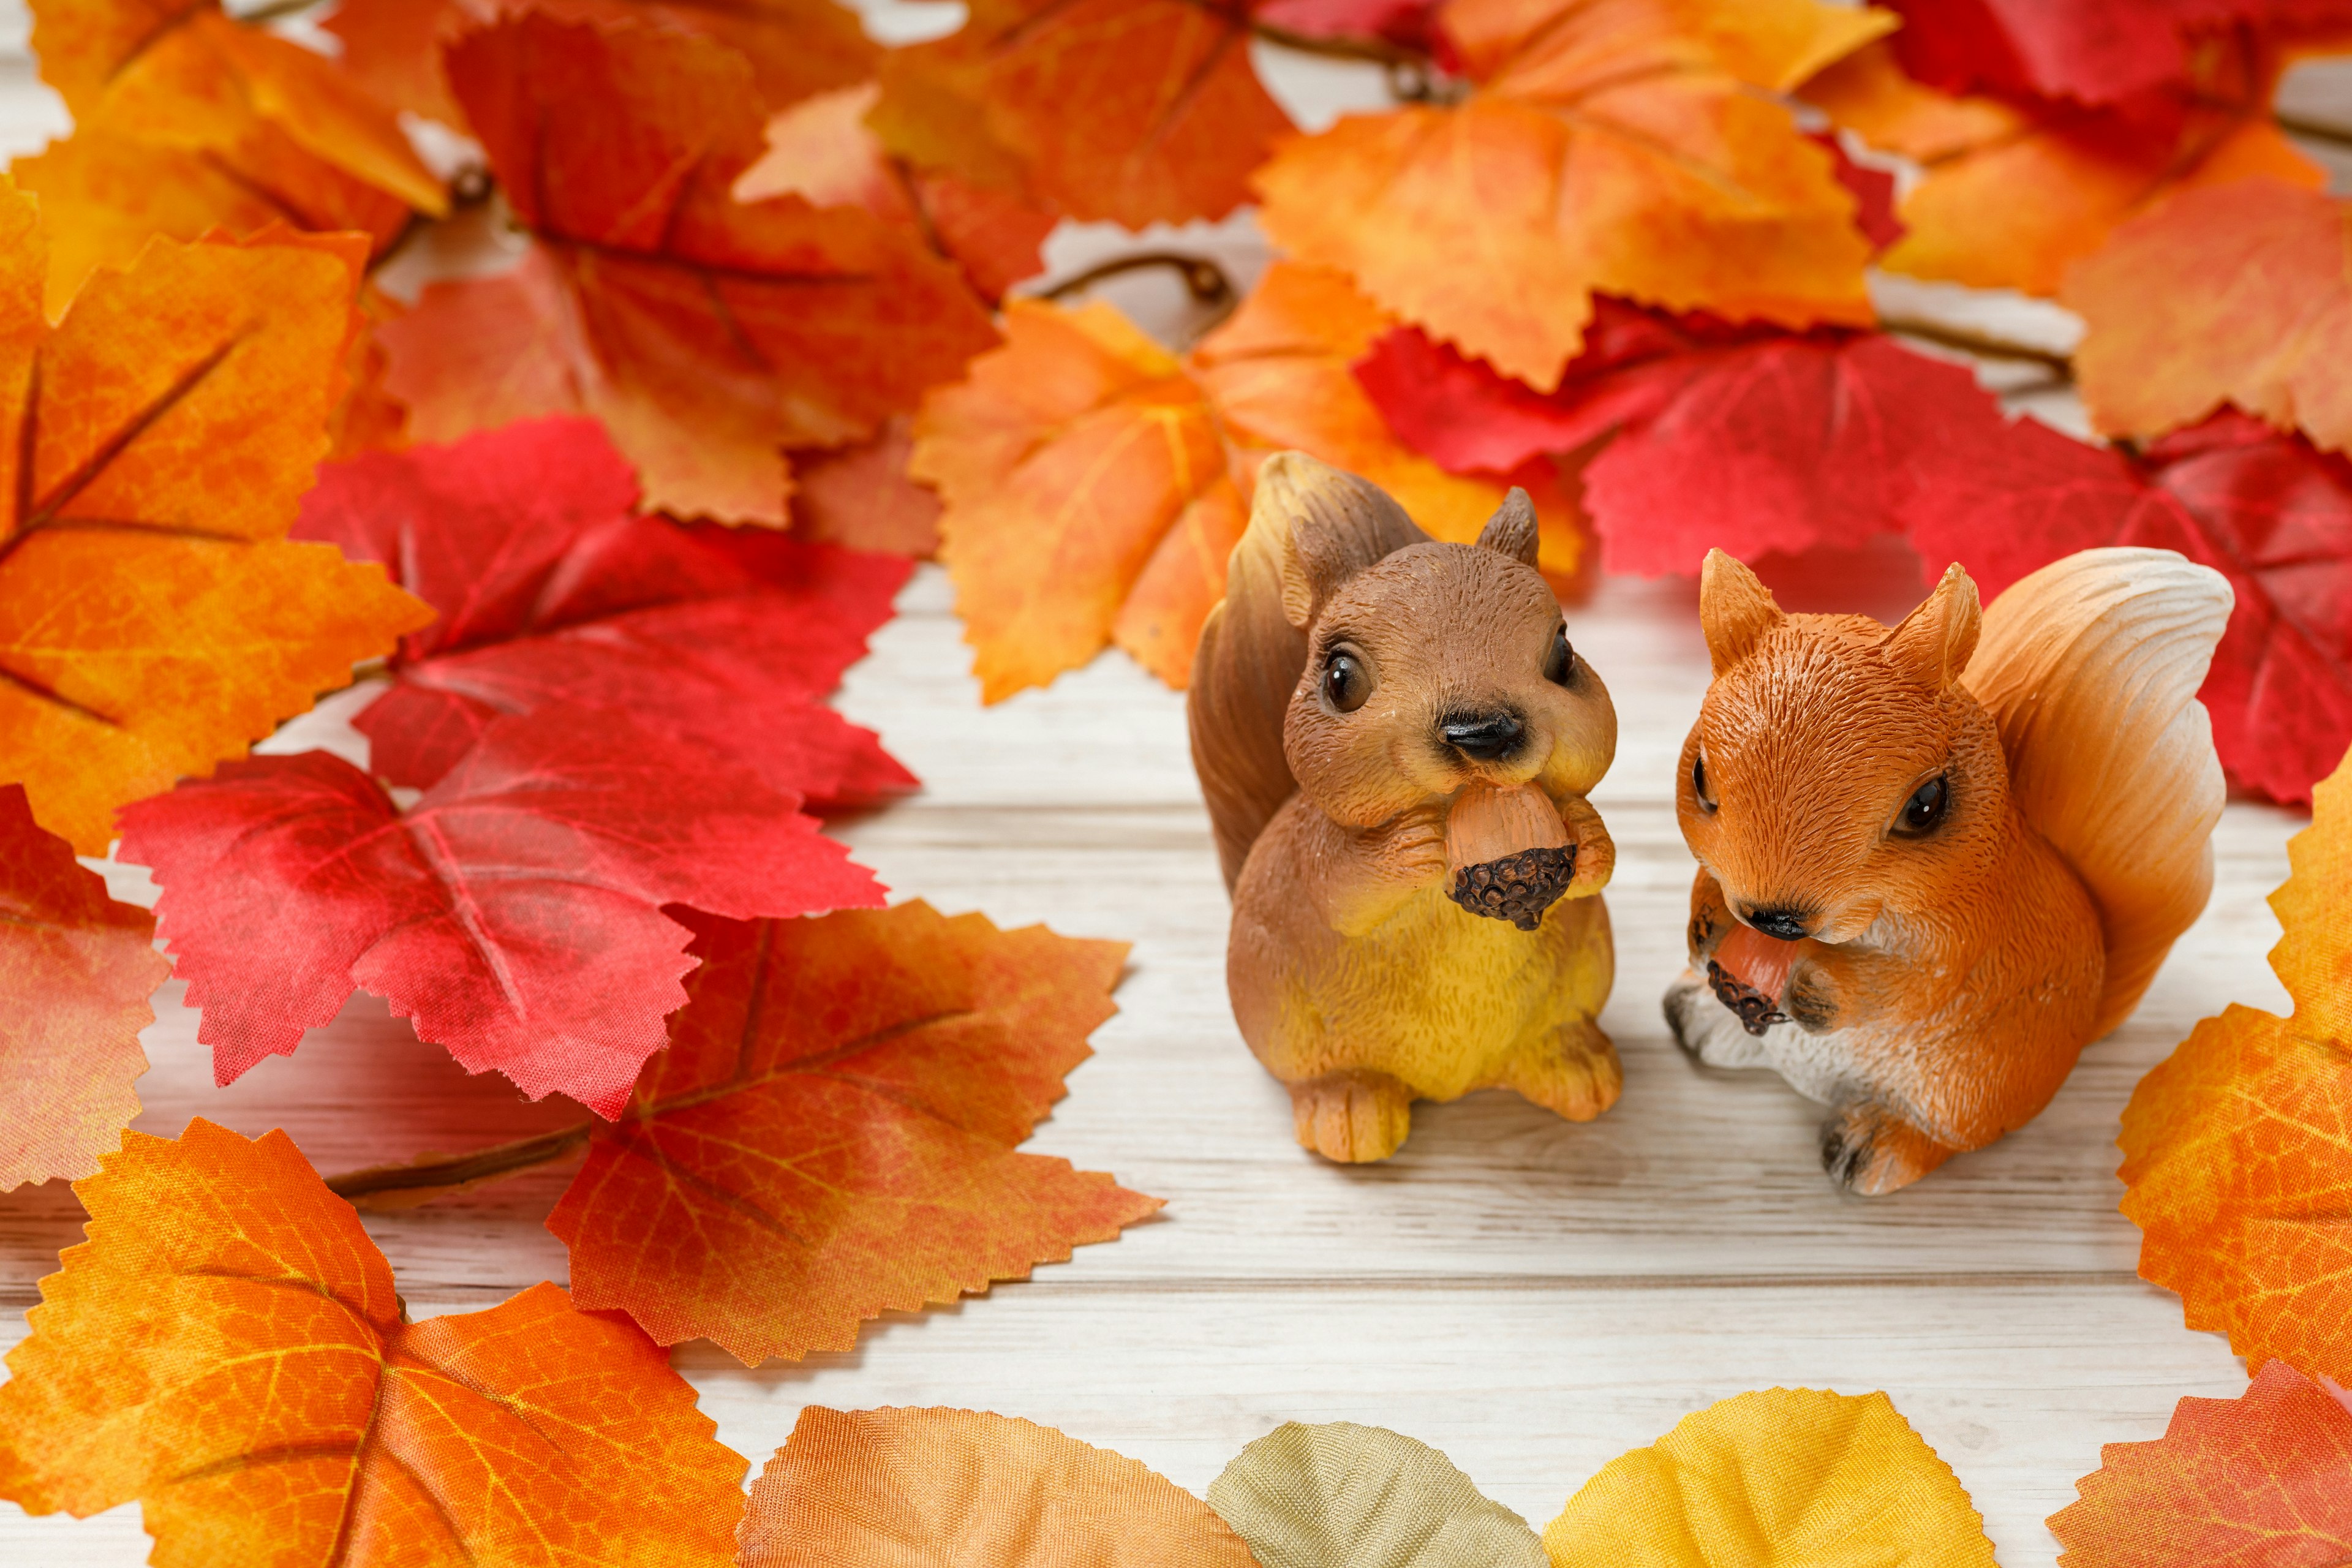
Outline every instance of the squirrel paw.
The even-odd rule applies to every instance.
[[[1832,1180],[1847,1190],[1864,1195],[1883,1195],[1907,1185],[1933,1171],[1958,1151],[1941,1143],[1880,1105],[1856,1100],[1835,1110],[1822,1126],[1821,1145],[1823,1166]]]
[[[1414,1095],[1402,1081],[1387,1074],[1359,1068],[1327,1074],[1317,1079],[1286,1086],[1292,1098],[1297,1142],[1324,1157],[1339,1163],[1365,1163],[1385,1159],[1402,1144],[1410,1130],[1410,1107]]]
[[[1608,1037],[1589,1021],[1563,1026],[1547,1041],[1511,1062],[1502,1086],[1571,1121],[1591,1121],[1616,1102],[1622,1089],[1622,1068]]]

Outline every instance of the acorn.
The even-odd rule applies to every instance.
[[[1577,852],[1556,805],[1532,785],[1497,786],[1480,783],[1465,787],[1449,810],[1446,831],[1450,898],[1470,913],[1507,921],[1523,931],[1534,931],[1573,878]]]

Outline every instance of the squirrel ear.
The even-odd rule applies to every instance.
[[[1971,578],[1958,563],[1948,566],[1931,595],[1881,640],[1879,647],[1890,659],[1931,689],[1939,689],[1959,679],[1977,646],[1981,618],[1979,594]]]
[[[1747,657],[1762,637],[1785,616],[1769,592],[1749,568],[1720,549],[1711,549],[1703,564],[1700,584],[1700,619],[1710,654],[1713,674],[1720,676]]]
[[[1538,524],[1530,499],[1523,488],[1514,487],[1484,526],[1476,542],[1480,546],[1495,550],[1530,567],[1537,566],[1538,552]]]
[[[1277,531],[1281,601],[1286,620],[1296,628],[1307,629],[1333,592],[1351,575],[1405,545],[1428,541],[1393,500],[1373,484],[1293,450],[1273,454],[1259,469],[1253,501],[1251,530],[1265,528]]]

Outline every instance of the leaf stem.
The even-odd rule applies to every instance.
[[[562,1159],[586,1144],[596,1123],[584,1121],[569,1127],[464,1155],[432,1161],[366,1168],[326,1178],[329,1190],[352,1200],[393,1193],[425,1192],[466,1186],[509,1176]]]
[[[1911,338],[1983,357],[2025,362],[2042,365],[2063,381],[2072,381],[2074,371],[2071,354],[1923,318],[1881,316],[1878,326],[1889,334]]]
[[[2352,149],[2352,127],[2315,120],[2274,108],[2271,117],[2282,131],[2336,148]]]
[[[1176,271],[1197,305],[1212,309],[1230,306],[1238,297],[1231,278],[1214,259],[1171,251],[1138,251],[1108,259],[1038,291],[1038,297],[1057,301],[1108,279],[1134,271],[1165,267]]]

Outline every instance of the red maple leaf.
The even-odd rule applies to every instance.
[[[394,687],[355,721],[373,742],[372,769],[394,784],[427,787],[443,776],[497,718],[558,703],[625,709],[650,731],[708,750],[753,771],[771,787],[831,807],[870,804],[917,784],[869,731],[848,723],[822,701],[885,619],[911,567],[904,560],[760,534],[689,528],[634,512],[638,489],[628,465],[593,421],[561,418],[520,423],[444,445],[327,465],[306,501],[295,535],[334,542],[352,560],[372,560],[441,613],[438,621],[404,639],[393,662]]]
[[[2191,47],[2199,38],[2241,26],[2263,35],[2293,37],[2352,23],[2352,6],[2336,0],[1885,0],[1905,19],[1892,44],[1908,75],[1948,92],[1985,91],[2014,98],[2069,98],[2090,103],[2107,103],[2188,79]]]
[[[404,813],[361,771],[326,752],[253,759],[129,808],[121,855],[155,868],[160,918],[223,1084],[331,1019],[355,985],[381,995],[472,1072],[497,1068],[534,1098],[557,1089],[609,1116],[621,1110],[642,1062],[665,1042],[665,1016],[684,1003],[689,931],[661,912],[673,902],[740,919],[881,904],[883,889],[783,796],[741,768],[672,742],[615,710],[557,706],[493,722],[458,765]]]

